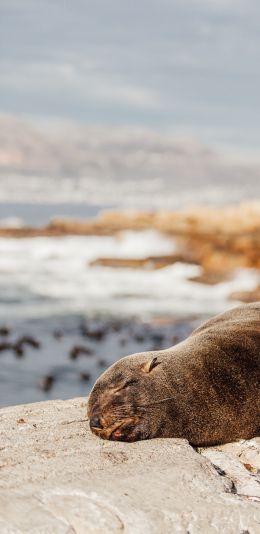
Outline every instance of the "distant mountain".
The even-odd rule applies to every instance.
[[[13,199],[49,199],[50,193],[61,200],[72,201],[116,203],[145,204],[149,195],[158,195],[147,202],[167,202],[178,203],[175,195],[179,195],[180,203],[184,192],[197,196],[200,192],[202,200],[205,191],[211,191],[209,201],[214,201],[214,189],[216,196],[223,195],[223,187],[229,186],[234,188],[233,193],[236,198],[236,191],[240,191],[239,196],[253,196],[259,183],[260,165],[237,162],[195,141],[189,140],[181,140],[146,129],[126,127],[87,127],[67,124],[58,128],[34,125],[27,120],[3,114],[0,118],[0,200]]]

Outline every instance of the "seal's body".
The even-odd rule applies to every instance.
[[[124,357],[109,368],[97,381],[90,395],[88,409],[91,430],[102,438],[124,441],[133,441],[158,437],[186,438],[194,446],[208,446],[256,436],[260,431],[260,302],[233,309],[210,320],[196,330],[184,341],[169,349],[155,352],[145,352]]]

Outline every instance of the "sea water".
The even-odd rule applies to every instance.
[[[21,336],[31,335],[41,343],[39,351],[28,345],[22,358],[10,350],[0,351],[0,406],[52,398],[66,398],[87,393],[93,382],[104,368],[123,355],[142,350],[165,348],[173,343],[173,338],[181,340],[204,319],[237,304],[228,300],[229,294],[234,291],[252,290],[257,283],[257,272],[244,269],[237,270],[232,279],[212,286],[192,282],[190,278],[200,274],[200,266],[177,263],[158,270],[103,267],[90,265],[92,261],[101,257],[120,258],[145,258],[149,256],[173,254],[176,248],[174,240],[153,230],[139,232],[125,231],[116,236],[85,236],[43,237],[12,239],[0,238],[0,325],[7,325],[10,329],[9,340],[14,344]],[[33,204],[15,209],[2,208],[2,220],[14,215],[24,224],[46,223],[52,215],[76,216],[75,206],[60,206],[58,211],[54,206],[38,206],[37,217]],[[95,341],[81,337],[81,326],[87,322],[93,327],[99,320],[107,333],[101,341]],[[69,359],[73,346],[80,344],[91,348],[92,356],[81,356],[76,362]],[[90,217],[99,212],[98,208],[83,206],[76,214]],[[45,392],[41,386],[43,378],[50,375],[54,377],[53,387]],[[109,321],[117,320],[117,329],[108,328]],[[158,338],[158,321],[163,321]],[[0,337],[0,343],[6,342],[6,337]],[[80,379],[88,374],[89,380]],[[159,343],[152,340],[163,338]]]

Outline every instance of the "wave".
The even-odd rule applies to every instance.
[[[193,282],[188,279],[201,274],[201,268],[196,265],[190,265],[179,263],[157,270],[101,267],[103,266],[90,266],[91,261],[102,256],[125,258],[143,258],[151,255],[170,254],[175,250],[175,242],[153,230],[140,232],[128,231],[117,237],[103,236],[49,238],[41,237],[30,239],[0,239],[0,319],[20,317],[44,317],[59,314],[81,313],[89,316],[99,314],[126,316],[136,316],[144,319],[159,316],[213,315],[237,304],[228,300],[229,293],[236,291],[249,291],[256,286],[258,279],[257,271],[244,269],[237,270],[232,279],[212,286]]]

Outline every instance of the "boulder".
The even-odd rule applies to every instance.
[[[86,415],[86,399],[79,398],[65,401],[58,400],[0,409],[0,534],[19,533],[92,534],[106,533],[169,534],[176,533],[209,534],[213,533],[238,534],[259,532],[260,518],[260,438],[206,449],[195,450],[183,439],[156,439],[129,444],[101,440],[91,434]]]

